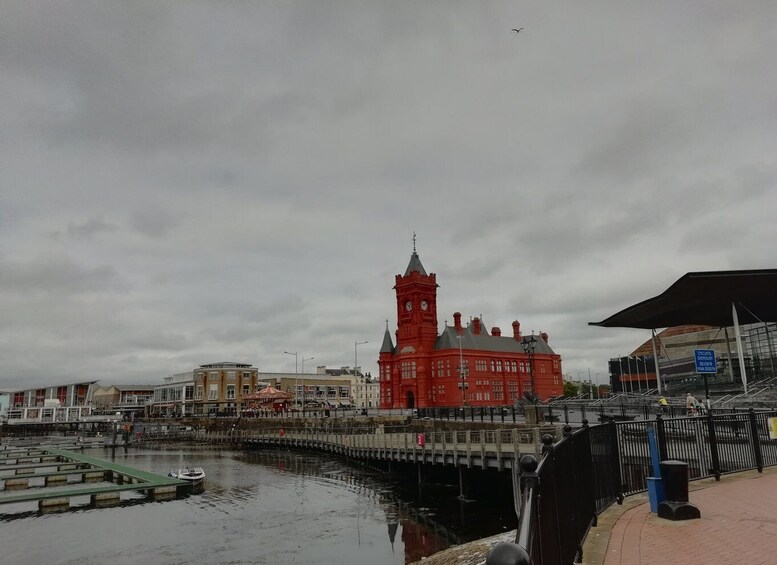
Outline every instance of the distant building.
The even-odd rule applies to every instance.
[[[190,371],[164,377],[163,384],[154,386],[153,395],[147,404],[147,414],[152,417],[165,417],[190,416],[195,414],[195,395],[194,372]]]
[[[403,408],[471,405],[478,406],[510,405],[529,394],[545,399],[564,394],[560,357],[550,348],[547,333],[523,335],[518,321],[512,322],[512,336],[502,336],[500,328],[494,327],[489,334],[480,317],[476,317],[464,328],[459,311],[453,314],[454,326],[445,325],[443,332],[438,334],[436,274],[427,274],[414,248],[405,274],[395,276],[397,324],[394,343],[387,324],[379,358],[380,405],[384,408]]]
[[[351,382],[352,400],[354,407],[359,410],[380,407],[380,383],[377,378],[373,378],[370,374],[363,375],[357,368]]]
[[[91,416],[93,408],[92,395],[95,386],[96,380],[50,386],[8,391],[10,402],[8,410],[8,420],[10,424],[23,423],[32,423],[75,422]]]
[[[667,328],[656,334],[655,350],[658,354],[662,386],[671,392],[674,388],[683,392],[687,389],[697,389],[703,386],[703,378],[696,373],[694,349],[712,349],[715,353],[718,371],[709,383],[718,386],[729,384],[741,385],[741,377],[739,369],[737,344],[733,327],[720,327],[697,325],[685,325]],[[653,339],[648,339],[628,355],[609,359],[610,378],[613,392],[639,392],[658,389],[655,364]],[[774,377],[777,363],[777,323],[742,325],[741,330],[745,367],[750,382]]]
[[[92,397],[95,410],[102,412],[120,412],[124,415],[136,414],[134,416],[141,416],[145,415],[146,404],[153,398],[155,387],[154,385],[109,385],[101,386],[97,385],[94,389]]]
[[[8,411],[10,404],[10,393],[0,392],[0,422],[5,421],[8,415]]]
[[[353,406],[352,397],[352,390],[353,380],[361,374],[347,367],[332,369],[322,366],[317,366],[316,373],[298,374],[285,374],[276,376],[276,387],[294,395],[296,405],[301,407],[304,387],[304,403],[306,407],[349,407]],[[272,373],[261,373],[266,377],[272,377]]]
[[[232,414],[239,413],[243,404],[243,396],[261,389],[270,384],[259,377],[258,369],[249,364],[230,362],[222,362],[203,365],[192,371],[194,399],[193,407],[194,413],[199,415],[225,413]],[[186,395],[185,387],[181,394]]]

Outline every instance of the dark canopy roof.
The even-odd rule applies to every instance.
[[[600,322],[590,322],[589,325],[605,327],[624,327],[652,329],[691,324],[718,326],[732,326],[732,303],[736,303],[739,324],[777,321],[777,269],[755,270],[693,272],[687,273],[660,295],[629,307]]]

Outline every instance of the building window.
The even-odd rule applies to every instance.
[[[193,385],[186,385],[185,388],[185,400],[191,400],[193,399],[194,387]]]
[[[251,373],[249,372],[243,372],[243,379],[244,381],[252,379],[251,378]]]
[[[210,384],[212,385],[209,385],[209,389],[208,400],[217,400],[218,398],[218,385],[214,384]]]
[[[198,400],[202,400],[203,396],[203,387],[202,385],[198,385],[196,388],[196,399]]]
[[[210,372],[209,375],[209,380],[214,381],[214,380],[218,380],[218,372]]]
[[[230,380],[235,380],[236,378],[236,372],[234,371],[228,371],[227,374],[227,379]]]
[[[228,384],[226,388],[226,398],[229,400],[234,400],[235,398],[235,385],[233,384]]]
[[[242,393],[243,397],[247,396],[250,392],[250,384],[244,384],[242,388]]]
[[[495,363],[495,372],[499,373],[502,372],[502,361],[500,360],[496,360]]]

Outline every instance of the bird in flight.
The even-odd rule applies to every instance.
[[[525,28],[523,28],[523,27],[519,29],[512,28],[514,29],[511,30],[515,32],[518,33]]]

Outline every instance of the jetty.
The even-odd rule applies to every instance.
[[[30,502],[37,502],[39,511],[58,511],[70,509],[72,498],[89,496],[89,504],[93,506],[108,506],[121,502],[121,493],[127,491],[139,492],[154,500],[174,498],[190,493],[192,486],[189,482],[132,468],[72,451],[48,446],[31,446],[0,450],[0,481],[3,487],[0,491],[0,505]],[[80,477],[80,482],[69,482],[72,476]]]

